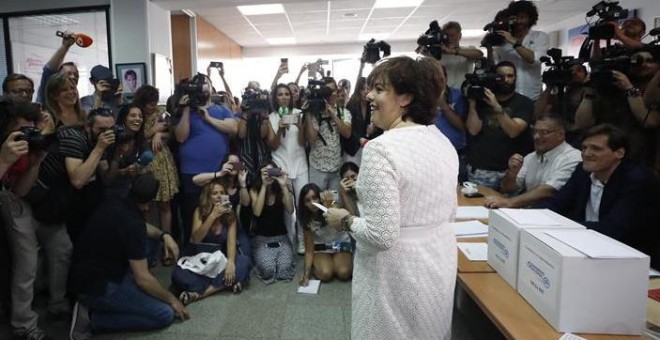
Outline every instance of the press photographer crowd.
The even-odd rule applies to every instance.
[[[484,198],[487,209],[545,207],[650,255],[653,268],[660,265],[660,234],[652,223],[660,219],[660,29],[650,30],[615,1],[601,1],[586,13],[590,28],[578,55],[568,56],[550,45],[549,34],[534,29],[540,14],[532,1],[513,1],[488,24],[480,47],[461,45],[461,23],[433,21],[417,41],[418,60],[390,56],[390,44],[372,39],[365,45],[356,79],[333,79],[323,58],[304,64],[293,83],[279,82],[290,71],[287,57],[282,59],[269,89],[252,80],[240,95],[231,92],[222,62],[211,62],[206,72],[180,82],[164,108],[158,105],[160,90],[146,83],[135,90],[131,98],[124,97],[121,82],[106,64],[92,67],[89,79],[80,79],[75,60],[67,60],[67,51],[91,44],[90,38],[59,31],[60,46],[45,65],[40,80],[13,73],[3,79],[0,103],[0,172],[4,189],[0,192],[0,305],[16,339],[50,339],[40,324],[71,321],[70,339],[90,339],[94,333],[159,329],[170,325],[176,319],[190,318],[185,306],[223,291],[239,294],[254,275],[265,283],[294,280],[305,287],[310,279],[351,281],[355,253],[389,249],[377,228],[391,217],[388,213],[370,221],[377,206],[394,200],[397,209],[427,195],[419,185],[384,185],[389,179],[410,176],[422,180],[424,166],[450,167],[448,183],[470,182],[499,191],[503,195]],[[442,134],[454,148],[436,159],[431,152],[411,163],[396,163],[401,152],[382,147],[413,122]],[[162,286],[149,269],[158,266],[173,266],[170,287]],[[40,318],[33,307],[34,295],[48,296],[47,313]],[[76,84],[88,80],[96,91],[81,99]],[[353,332],[353,338],[374,338],[367,327]],[[375,277],[353,282],[353,290],[365,288]],[[378,179],[373,164],[392,169]],[[429,107],[428,118],[412,114],[420,107]],[[396,212],[397,229],[409,214]],[[375,64],[371,75],[362,75],[365,64]],[[390,264],[413,278],[414,274],[400,264]],[[217,71],[223,84],[213,84],[210,76]],[[399,112],[400,119],[388,120],[391,112]],[[421,134],[413,143],[423,143],[428,136]],[[413,286],[429,296],[424,284]],[[357,303],[359,314],[368,307]],[[301,260],[302,271],[294,271]]]

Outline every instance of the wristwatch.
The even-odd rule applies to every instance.
[[[351,231],[351,226],[349,222],[351,221],[349,221],[352,216],[350,214],[345,216],[341,219],[341,230],[344,231],[348,232]]]
[[[512,45],[513,49],[517,49],[515,48],[522,46],[521,42],[518,40],[516,40]]]
[[[640,89],[634,87],[628,88],[630,89],[625,90],[626,97],[638,97],[642,95]]]

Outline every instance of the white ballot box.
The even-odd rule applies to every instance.
[[[592,230],[529,229],[521,232],[518,279],[518,292],[559,332],[617,334],[641,335],[645,325],[647,304],[648,277],[650,257],[624,244]]]
[[[490,210],[489,219],[488,248],[488,257],[487,262],[501,277],[515,289],[517,282],[518,263],[519,237],[521,229],[548,228],[557,228],[564,229],[568,228],[579,229],[585,229],[585,227],[548,209],[499,209],[495,210]]]

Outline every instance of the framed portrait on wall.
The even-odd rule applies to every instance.
[[[123,93],[128,94],[132,94],[141,86],[146,83],[146,63],[123,63],[121,64],[115,64],[117,77],[120,79],[123,87]]]

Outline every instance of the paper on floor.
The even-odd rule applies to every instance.
[[[318,294],[318,292],[320,284],[320,280],[309,280],[307,286],[299,286],[298,293],[311,294]]]

